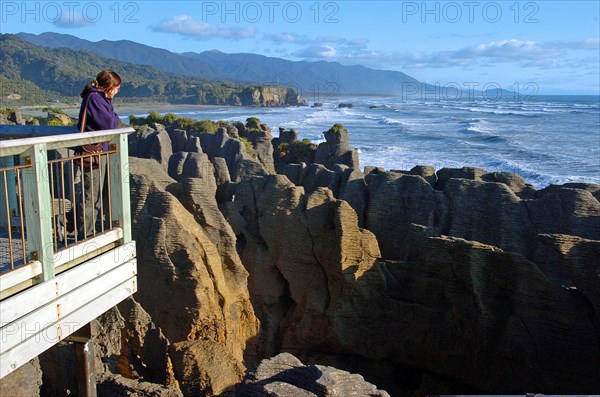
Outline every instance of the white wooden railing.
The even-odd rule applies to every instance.
[[[17,286],[26,287],[33,284],[51,279],[60,268],[65,269],[70,264],[92,256],[94,251],[101,251],[104,247],[131,242],[127,135],[134,131],[131,127],[91,133],[72,133],[68,134],[5,140],[0,142],[0,157],[5,159],[14,156],[19,156],[21,160],[16,172],[21,185],[17,185],[17,190],[22,196],[16,202],[16,208],[23,207],[16,218],[9,211],[8,228],[22,228],[26,225],[27,230],[20,230],[22,242],[9,247],[11,251],[16,250],[23,252],[21,266],[4,266],[4,271],[0,272],[0,297],[5,297]],[[80,145],[108,141],[111,148],[110,154],[106,155],[109,165],[110,216],[113,226],[107,232],[95,239],[86,239],[86,244],[76,244],[59,250],[56,240],[56,227],[53,216],[58,210],[54,207],[56,197],[51,196],[53,174],[48,169],[48,150],[65,149]],[[15,202],[6,186],[1,186],[0,197],[5,197],[5,209],[11,208],[9,202]],[[20,219],[21,223],[16,225],[12,224],[10,219]],[[4,133],[12,126],[3,126]],[[6,176],[0,182],[6,185]]]
[[[0,379],[55,344],[62,341],[74,332],[82,329],[92,320],[137,291],[137,263],[135,245],[131,235],[130,197],[128,161],[128,134],[135,131],[130,127],[82,134],[71,127],[37,127],[0,125],[0,171],[4,176],[0,180],[0,201],[3,205],[5,227],[19,229],[22,261],[18,263],[0,264]],[[98,142],[109,142],[110,150],[104,155],[108,164],[109,227],[80,240],[73,239],[57,245],[57,224],[53,220],[56,211],[65,211],[64,203],[56,205],[55,200],[65,196],[65,192],[55,192],[52,168],[58,165],[61,177],[65,175],[63,163],[49,164],[47,151],[70,148]],[[63,160],[73,168],[74,161],[72,157]],[[7,136],[31,136],[27,138],[7,139]],[[10,165],[17,155],[19,166]],[[13,215],[17,215],[19,222],[10,223]],[[13,213],[11,207],[22,207]],[[38,136],[56,132],[56,135]],[[14,245],[16,240],[6,244]]]

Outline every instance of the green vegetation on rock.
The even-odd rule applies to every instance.
[[[148,116],[144,117],[130,115],[129,118],[131,124],[135,126],[146,125],[150,125],[154,123],[162,124],[163,125],[185,130],[189,132],[200,132],[215,133],[219,127],[218,123],[207,119],[199,120],[183,117],[179,117],[172,113],[166,113],[164,116],[153,110],[148,113]]]
[[[246,119],[246,124],[245,126],[247,130],[259,130],[260,128],[261,123],[259,119],[255,117],[250,117]]]
[[[333,133],[339,133],[340,131],[341,130],[346,128],[341,124],[337,123],[336,122],[328,131],[328,132]]]
[[[238,129],[238,133],[243,136],[245,133],[246,128],[245,127],[244,123],[240,121],[236,121],[234,124],[234,126]]]
[[[254,148],[251,142],[246,139],[247,138],[240,137],[239,139],[242,143],[244,146],[246,153],[250,154],[252,157],[256,158],[257,156],[256,150]]]
[[[51,119],[53,120],[49,120],[47,123],[48,126],[63,126],[64,124],[58,119]]]

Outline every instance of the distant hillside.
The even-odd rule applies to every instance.
[[[65,47],[73,49],[84,49],[106,57],[137,64],[149,65],[165,71],[214,80],[222,80],[250,84],[277,84],[297,88],[306,100],[319,99],[338,93],[353,94],[383,94],[400,95],[408,84],[413,92],[415,86],[420,84],[417,80],[401,72],[370,69],[363,66],[347,66],[331,62],[296,62],[249,53],[227,54],[217,51],[207,51],[200,53],[189,53],[179,54],[129,41],[106,41],[92,42],[69,35],[53,33],[45,33],[38,35],[20,33],[19,37],[34,44],[53,48]]]
[[[75,50],[86,50],[101,56],[135,64],[152,66],[163,71],[184,75],[202,77],[208,80],[217,80],[216,71],[209,65],[199,60],[190,62],[189,58],[173,53],[167,50],[151,47],[127,40],[115,41],[102,40],[97,42],[92,42],[70,35],[48,32],[39,35],[20,33],[16,36],[30,43],[40,46],[52,48],[67,48]]]
[[[203,78],[170,73],[153,67],[130,63],[101,56],[84,49],[55,48],[51,49],[24,41],[15,35],[5,34],[0,36],[0,92],[1,106],[28,104],[41,104],[54,101],[62,101],[77,98],[84,85],[88,82],[102,69],[110,67],[118,71],[124,81],[117,99],[132,101],[148,100],[174,103],[259,106],[280,106],[301,104],[296,91],[282,87],[253,86],[211,81]],[[74,47],[77,40],[70,40]]]

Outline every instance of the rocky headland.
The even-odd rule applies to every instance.
[[[295,130],[280,129],[275,139],[269,127],[252,118],[245,123],[218,123],[215,133],[186,128],[170,120],[140,120],[129,140],[133,236],[137,243],[139,292],[93,322],[99,395],[212,396],[221,395],[264,396],[407,396],[444,393],[493,394],[588,394],[600,391],[600,186],[589,184],[552,185],[538,191],[516,174],[472,168],[441,169],[418,165],[410,170],[385,170],[368,166],[361,169],[357,152],[349,146],[348,131],[339,124],[324,132],[326,141],[318,145],[299,140]],[[34,390],[59,393],[56,385],[65,385],[62,346],[49,351],[1,382],[28,378]]]

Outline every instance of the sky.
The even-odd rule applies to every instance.
[[[0,5],[0,33],[34,33],[53,32],[69,34],[91,41],[110,40],[129,40],[178,53],[217,50],[227,53],[249,52],[296,61],[330,61],[349,65],[358,64],[377,69],[400,71],[429,84],[469,89],[504,88],[524,95],[539,94],[600,94],[600,1],[512,1],[355,1],[349,0],[327,1],[204,1],[196,0],[174,1],[2,1]]]

